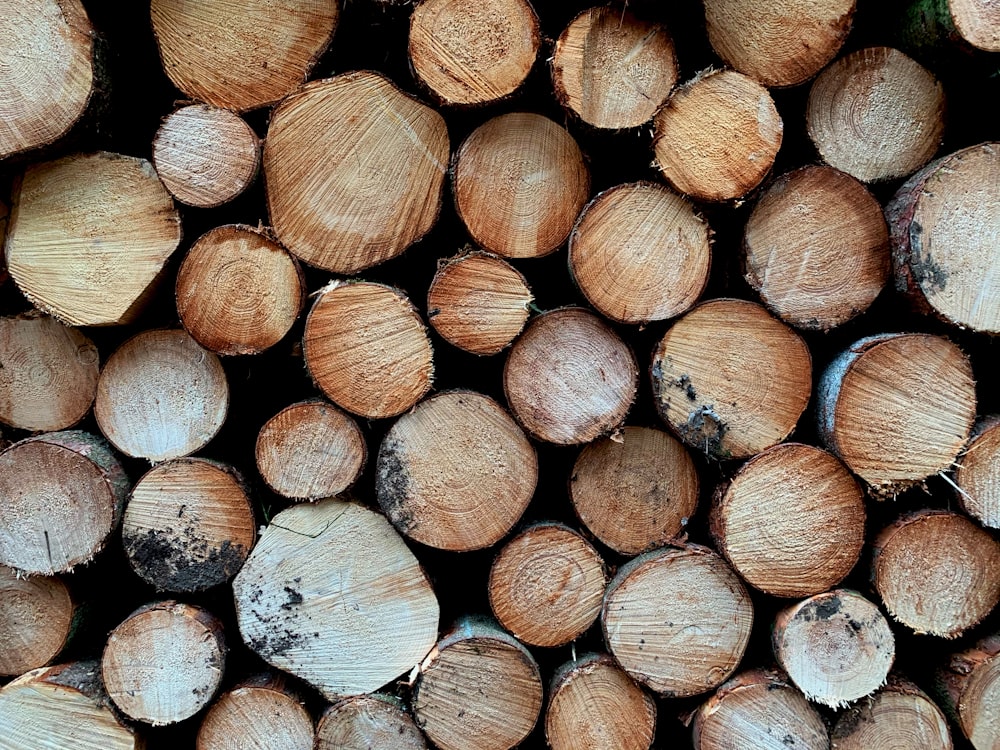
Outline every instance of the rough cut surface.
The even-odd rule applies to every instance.
[[[363,750],[384,748],[394,750],[427,750],[427,744],[424,737],[407,711],[398,704],[398,699],[375,694],[347,698],[337,701],[323,712],[317,726],[315,750]]]
[[[972,437],[959,459],[959,465],[955,473],[955,481],[958,486],[958,500],[964,511],[989,528],[1000,529],[1000,416],[991,416],[977,425]]]
[[[196,750],[233,750],[236,746],[242,750],[313,750],[315,734],[311,715],[300,701],[288,691],[280,688],[280,683],[269,676],[265,676],[259,680],[249,681],[221,695],[209,710],[202,721],[197,735]]]
[[[76,608],[67,587],[60,578],[42,576],[20,577],[12,570],[0,570],[0,675],[17,676],[52,662],[66,646],[72,630]]]
[[[1000,632],[987,635],[971,646],[953,654],[946,664],[941,667],[937,674],[942,705],[976,749],[996,750],[1000,745],[1000,641]]]
[[[974,46],[985,51],[994,52],[1000,51],[1000,6],[991,0],[948,0],[948,8],[956,28],[960,35],[967,41]]]
[[[860,702],[839,717],[832,731],[832,750],[869,750],[876,748],[887,750],[952,750],[952,742],[947,722],[940,708],[914,684],[894,673],[889,676],[887,685],[868,700]]]

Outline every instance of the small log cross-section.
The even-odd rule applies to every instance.
[[[235,747],[245,750],[313,750],[315,735],[312,718],[297,696],[286,687],[282,678],[264,673],[244,681],[219,697],[203,718],[197,735],[196,750],[230,750]]]
[[[652,697],[632,680],[608,654],[584,654],[558,668],[551,684],[545,718],[545,736],[552,750],[575,750],[582,748],[625,750],[649,750],[653,740],[657,714],[656,705]]]
[[[274,516],[232,584],[240,633],[249,647],[271,665],[306,681],[330,699],[374,691],[415,666],[433,646],[438,632],[439,610],[437,599],[417,559],[383,516],[354,503],[329,498],[314,504],[298,504]]]
[[[376,749],[397,750],[427,750],[426,740],[410,715],[395,698],[376,693],[371,695],[354,696],[336,701],[324,711],[317,724],[315,750]]]
[[[958,487],[958,500],[964,511],[975,518],[983,525],[989,528],[1000,529],[1000,415],[992,415],[977,424],[972,437],[959,459],[959,465],[955,473],[955,482]]]
[[[335,403],[350,412],[367,418],[384,418],[396,416],[414,406],[431,388],[433,377],[433,353],[425,325],[409,299],[398,289],[371,282],[331,283],[319,293],[306,321],[303,343],[305,363],[316,385]]]
[[[1000,745],[1000,633],[994,633],[983,638],[973,645],[952,655],[937,673],[938,686],[943,708],[955,720],[962,732],[972,743],[976,750],[996,750]]]
[[[690,203],[667,188],[649,181],[617,186],[602,193],[584,208],[571,234],[569,242],[569,266],[573,278],[590,303],[607,318],[624,323],[646,323],[676,316],[690,308],[702,293],[707,283],[711,261],[710,228]]]
[[[169,258],[181,241],[180,219],[172,199],[147,160],[105,152],[91,154],[68,156],[58,160],[29,166],[12,192],[12,205],[5,246],[8,270],[22,292],[37,308],[73,325],[111,325],[130,322],[137,316]]]
[[[842,324],[864,312],[881,292],[889,277],[889,234],[880,204],[858,180],[830,167],[808,166],[784,175],[773,183],[757,203],[745,226],[742,248],[746,280],[773,313],[791,325],[806,329],[828,330]]]
[[[947,0],[947,8],[956,29],[961,37],[970,44],[979,49],[991,52],[1000,52],[1000,8],[990,0]]]
[[[872,580],[888,611],[895,619],[917,632],[947,638],[955,638],[984,619],[1000,601],[1000,544],[987,532],[962,515],[940,510],[924,510],[907,514],[881,531],[873,544]]]
[[[533,67],[542,41],[538,18],[528,0],[494,0],[480,3],[461,0],[423,0],[414,7],[410,21],[408,50],[410,62],[417,79],[442,103],[448,105],[480,105],[507,97],[519,88]]]
[[[952,750],[953,745],[945,716],[934,702],[912,682],[896,674],[891,674],[886,685],[867,701],[862,701],[839,716],[832,732],[832,750],[872,750],[876,748],[890,748],[894,750]]]
[[[507,400],[516,418],[535,438],[558,444],[583,444],[620,427],[632,406],[638,387],[638,368],[631,350],[607,324],[583,308],[570,307],[550,311],[537,316],[511,349],[504,367],[504,389]]]
[[[101,373],[94,410],[98,426],[111,443],[126,455],[160,461],[185,456],[200,450],[215,436],[225,420],[229,403],[229,388],[225,373],[216,355],[204,349],[183,330],[148,330],[128,340],[111,355]]]
[[[551,63],[553,85],[557,100],[586,123],[596,128],[619,129],[639,127],[650,120],[669,95],[678,78],[678,68],[673,41],[667,28],[661,24],[638,19],[631,12],[612,6],[600,6],[585,10],[573,19],[557,40]]]
[[[716,459],[750,457],[785,439],[794,429],[809,400],[812,387],[812,366],[808,346],[793,330],[770,315],[762,306],[748,301],[722,298],[702,303],[676,322],[667,332],[654,350],[651,372],[654,400],[662,418],[685,444]]]
[[[736,675],[720,687],[692,716],[692,742],[694,750],[787,750],[793,748],[804,750],[830,750],[830,741],[827,728],[821,716],[779,669],[753,669]]]
[[[621,567],[607,589],[601,616],[605,642],[618,663],[635,679],[666,697],[688,697],[712,690],[728,678],[739,665],[749,640],[753,617],[753,606],[745,587],[724,561],[707,547],[689,544],[682,547],[658,549],[638,556]]]
[[[856,592],[848,589],[835,589],[806,599],[779,612],[772,630],[772,643],[775,657],[797,687],[811,700],[830,707],[843,707],[873,692],[884,684],[895,657],[895,641],[888,623],[876,606]]]
[[[440,114],[405,93],[377,72],[360,71],[310,83],[282,102],[272,114],[263,154],[269,214],[274,231],[281,243],[305,263],[336,273],[352,274],[398,256],[431,229],[439,214],[450,149],[447,127]]]
[[[399,532],[431,547],[463,552],[493,545],[506,535],[523,514],[534,493],[538,472],[536,453],[521,429],[501,406],[488,397],[468,390],[443,392],[417,405],[413,410],[399,418],[386,435],[379,450],[375,480],[378,503]]]
[[[524,740],[534,727],[542,708],[543,688],[539,668],[529,651],[514,638],[489,621],[467,619],[461,621],[443,637],[420,667],[413,693],[413,709],[417,724],[439,750],[509,750]]]
[[[0,676],[19,675],[52,662],[67,645],[78,613],[67,586],[57,577],[34,576],[24,579],[11,570],[0,570]]]
[[[156,726],[163,726],[188,719],[210,703],[222,682],[226,650],[221,622],[205,609],[173,601],[163,601],[142,607],[133,613],[110,634],[102,656],[101,671],[104,683],[113,702],[129,718]]]
[[[590,178],[580,147],[568,132],[550,119],[534,113],[516,112],[495,117],[477,128],[462,144],[454,157],[452,185],[457,212],[475,241],[485,249],[508,258],[540,257],[555,251],[567,238],[579,213],[589,197]]]
[[[579,534],[568,527],[555,523],[543,523],[530,526],[513,538],[500,550],[491,568],[488,584],[490,605],[500,624],[527,645],[553,647],[566,644],[583,634],[597,618],[600,612],[606,581],[603,561],[596,549]]]

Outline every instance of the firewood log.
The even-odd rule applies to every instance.
[[[971,439],[959,459],[954,479],[958,489],[958,501],[964,511],[989,528],[1000,529],[1000,414],[981,419],[976,425]]]
[[[410,715],[396,698],[375,694],[350,697],[336,701],[323,712],[317,727],[316,750],[343,750],[383,748],[397,750],[427,750],[426,740]]]
[[[279,675],[265,673],[245,680],[219,697],[202,719],[197,735],[196,750],[229,750],[236,747],[246,750],[313,750],[315,734],[312,718],[298,697]]]
[[[934,51],[941,46],[954,47],[966,52],[975,49],[991,52],[1000,51],[1000,14],[990,0],[915,0],[904,10],[902,36],[911,45],[922,51]]]
[[[898,675],[891,674],[886,685],[867,701],[862,701],[839,716],[832,732],[832,750],[868,750],[874,748],[885,748],[889,750],[952,750],[951,736],[946,719],[941,710],[917,685]]]
[[[996,750],[1000,745],[1000,632],[983,637],[973,645],[953,654],[937,673],[937,684],[942,706],[977,750]]]
[[[14,571],[4,570],[0,572],[0,675],[19,675],[48,664],[55,660],[67,645],[77,621],[79,610],[64,582],[58,577],[41,576],[19,577]]]

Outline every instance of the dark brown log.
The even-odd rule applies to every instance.
[[[994,529],[1000,528],[1000,414],[982,419],[976,426],[971,439],[959,459],[959,464],[955,472],[955,483],[958,489],[958,500],[963,510],[985,526]]]
[[[952,750],[952,742],[946,719],[941,710],[917,685],[898,675],[891,674],[886,685],[867,701],[862,701],[839,716],[832,733],[832,750],[868,750],[875,748],[890,750]]]
[[[427,750],[426,740],[410,715],[397,698],[376,694],[351,697],[336,701],[324,711],[318,722],[315,750],[363,750],[381,748],[396,750]]]
[[[976,750],[996,750],[1000,745],[1000,632],[985,636],[970,647],[953,654],[937,674],[941,704]]]
[[[197,734],[196,750],[231,750],[238,747],[242,750],[313,750],[315,734],[312,718],[298,696],[289,689],[281,677],[271,674],[263,674],[244,681],[219,697],[204,716]]]
[[[58,577],[35,576],[24,578],[9,570],[2,570],[0,574],[0,674],[17,676],[50,663],[65,649],[76,623],[78,610],[65,583]]]

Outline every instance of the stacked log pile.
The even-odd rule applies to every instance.
[[[150,0],[0,0],[0,424],[0,750],[46,747],[454,750],[686,748],[1000,750],[1000,229],[1000,131],[990,105],[1000,100],[1000,14],[991,0],[683,0],[677,3],[498,0]]]

